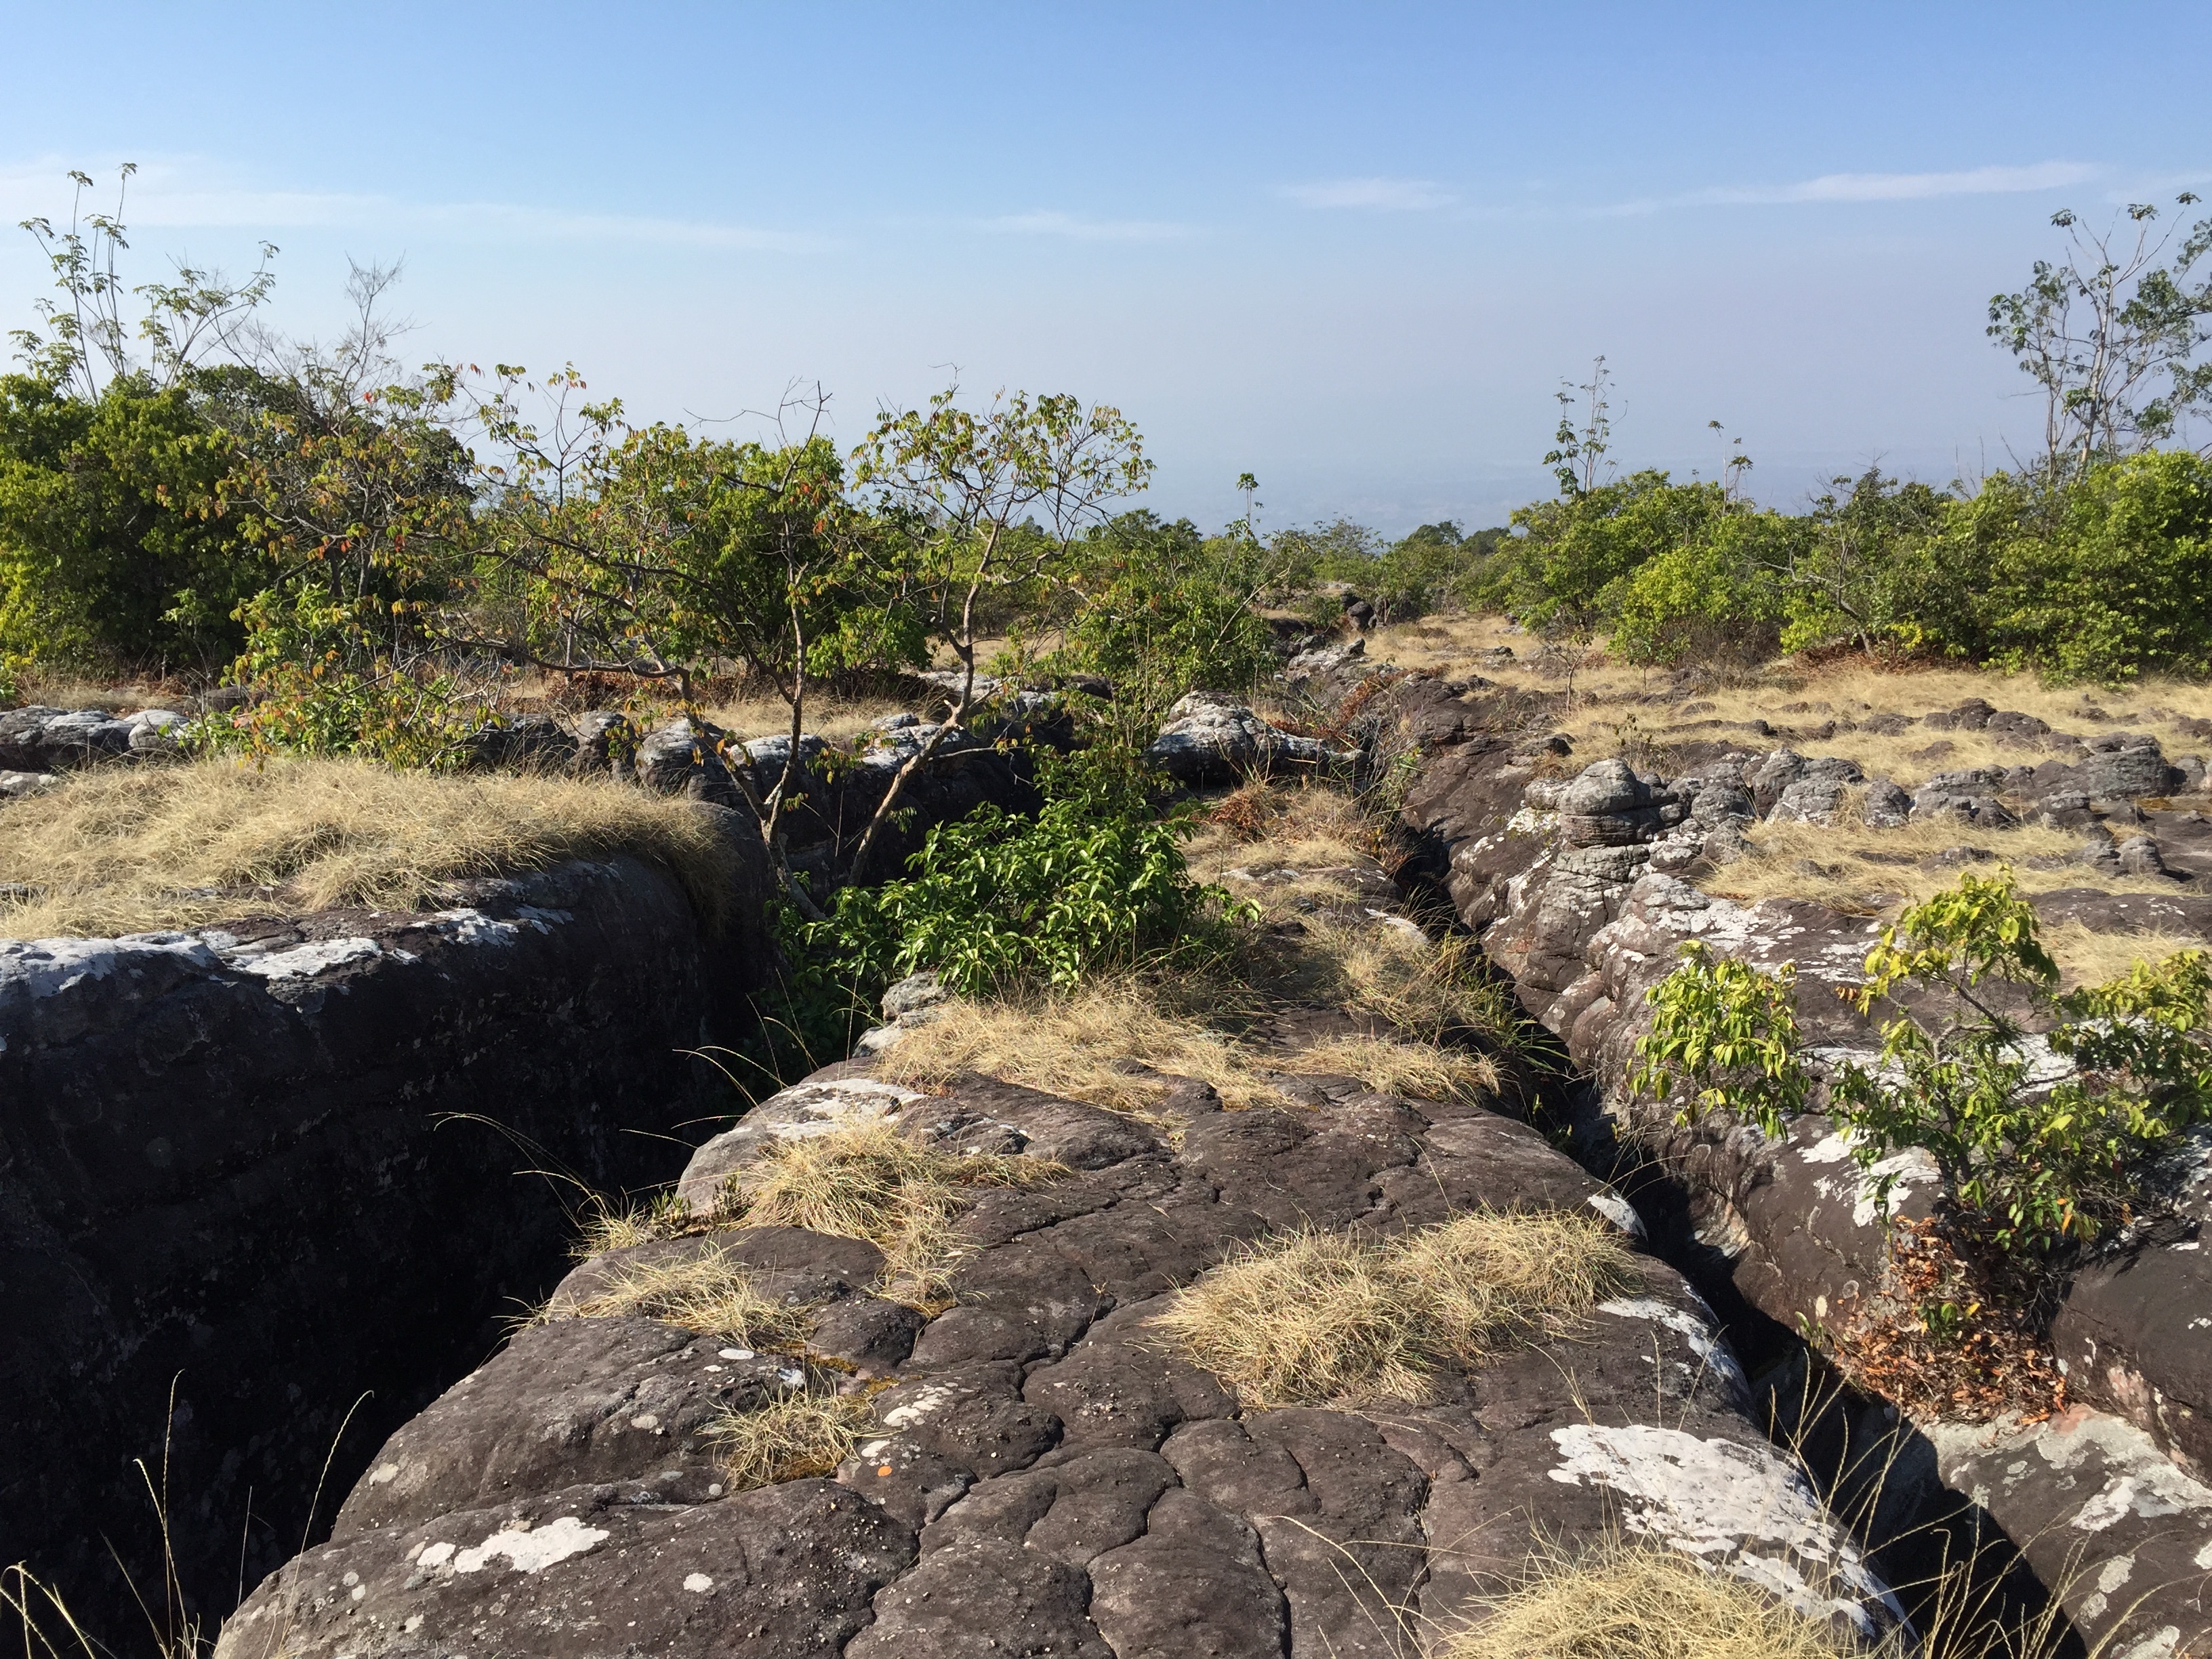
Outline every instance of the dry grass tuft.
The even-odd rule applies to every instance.
[[[0,809],[0,884],[30,888],[29,899],[0,904],[0,937],[92,936],[194,927],[278,908],[305,911],[351,906],[404,910],[432,902],[441,882],[541,869],[570,858],[627,852],[668,867],[708,916],[718,920],[728,901],[728,867],[708,821],[684,803],[611,782],[539,775],[402,774],[369,763],[337,760],[277,760],[258,769],[226,759],[172,766],[94,769],[73,775],[64,787]]]
[[[2042,929],[2041,943],[2061,967],[2063,988],[2069,989],[2086,984],[2101,984],[2124,976],[2137,962],[2158,963],[2182,950],[2208,948],[2206,939],[2154,929],[2138,932],[2098,932],[2078,921],[2067,921]]]
[[[1388,829],[1352,794],[1318,783],[1283,784],[1261,781],[1250,782],[1216,801],[1186,847],[1186,855],[1200,879],[1213,880],[1231,866],[1263,872],[1287,867],[1343,866],[1380,857],[1388,848]]]
[[[805,1309],[788,1307],[762,1296],[744,1267],[717,1248],[691,1256],[663,1261],[624,1264],[604,1288],[566,1310],[572,1317],[642,1317],[661,1321],[702,1335],[726,1337],[739,1345],[758,1350],[791,1349],[801,1345],[811,1329],[811,1317]]]
[[[1893,1638],[1871,1647],[1826,1619],[1808,1618],[1741,1579],[1710,1568],[1692,1555],[1658,1547],[1615,1543],[1575,1559],[1540,1558],[1528,1583],[1486,1602],[1480,1622],[1442,1643],[1437,1659],[1895,1659],[1911,1650]]]
[[[1376,1015],[1413,1038],[1432,1042],[1451,1030],[1476,1030],[1501,1043],[1510,1043],[1519,1019],[1504,984],[1486,972],[1478,941],[1472,935],[1455,934],[1433,941],[1405,928],[1384,925],[1350,925],[1316,918],[1281,952],[1287,981],[1279,989],[1294,998],[1332,1003],[1351,1012]]]
[[[855,737],[885,715],[911,709],[912,703],[879,697],[842,698],[811,694],[806,703],[805,730],[832,743]],[[775,696],[763,696],[742,699],[704,711],[706,720],[741,739],[789,734],[791,719],[789,706]]]
[[[1635,1258],[1602,1220],[1571,1211],[1480,1212],[1392,1240],[1308,1229],[1253,1247],[1177,1295],[1172,1308],[1152,1321],[1186,1356],[1231,1384],[1247,1408],[1394,1399],[1420,1401],[1436,1364],[1449,1360],[1472,1366],[1496,1352],[1574,1330],[1599,1300],[1641,1282]]]
[[[866,1397],[801,1394],[785,1397],[753,1411],[730,1413],[716,1420],[706,1432],[720,1446],[720,1459],[732,1491],[742,1491],[796,1479],[830,1474],[850,1455],[872,1413]]]
[[[1299,1052],[1293,1063],[1297,1068],[1316,1073],[1335,1073],[1360,1079],[1376,1091],[1398,1094],[1414,1100],[1480,1103],[1498,1095],[1500,1080],[1496,1063],[1486,1056],[1428,1043],[1410,1043],[1381,1036],[1352,1036],[1327,1040]]]
[[[1194,982],[1155,989],[1126,980],[1091,983],[1070,994],[1017,1001],[950,1002],[931,1023],[910,1030],[878,1063],[878,1076],[913,1086],[933,1086],[969,1072],[1119,1111],[1164,1129],[1170,1127],[1153,1109],[1164,1086],[1158,1074],[1200,1079],[1212,1086],[1230,1111],[1287,1103],[1271,1079],[1278,1073],[1339,1074],[1359,1078],[1374,1088],[1432,1100],[1474,1100],[1498,1088],[1497,1066],[1485,1056],[1425,1042],[1360,1035],[1334,1039],[1291,1053],[1256,1049],[1207,1024],[1190,1005],[1217,1013],[1237,989]]]
[[[1960,866],[1922,862],[1954,848],[1972,848],[1989,855],[1979,862],[1988,872],[2001,864],[2011,866],[2022,892],[2033,893],[2093,885],[2101,890],[2172,893],[2170,879],[2109,875],[2074,862],[2039,869],[2029,860],[2068,860],[2087,837],[2083,832],[2026,826],[2006,830],[1978,829],[1961,823],[1923,821],[1886,830],[1841,823],[1831,828],[1798,823],[1761,823],[1747,828],[1747,854],[1698,881],[1705,890],[1747,902],[1769,897],[1808,898],[1845,911],[1887,911],[1956,884]]]
[[[1170,1012],[1133,981],[1088,983],[1070,994],[1023,1002],[954,1002],[943,1006],[939,1018],[909,1031],[878,1063],[878,1076],[911,1085],[940,1084],[968,1071],[1148,1119],[1160,1085],[1125,1067],[1137,1066],[1209,1082],[1231,1109],[1282,1103],[1255,1054],[1193,1018]]]
[[[1066,1166],[1037,1158],[948,1155],[907,1141],[888,1123],[864,1123],[773,1144],[759,1159],[732,1177],[718,1218],[744,1225],[787,1225],[872,1243],[887,1258],[887,1297],[925,1304],[941,1297],[956,1251],[953,1223],[978,1188],[1040,1183],[1066,1175]]]

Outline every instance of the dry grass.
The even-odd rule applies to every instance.
[[[802,1394],[787,1396],[753,1411],[726,1414],[709,1426],[707,1436],[719,1444],[720,1462],[733,1491],[741,1491],[796,1479],[830,1474],[850,1455],[872,1415],[866,1397]]]
[[[2086,886],[2114,892],[2173,893],[2174,883],[2154,877],[2134,878],[2098,872],[2087,865],[2069,863],[2045,870],[2032,866],[2031,859],[2068,859],[2092,833],[2027,826],[2008,830],[1978,829],[1962,823],[1921,820],[1897,829],[1876,830],[1841,823],[1829,828],[1798,823],[1766,823],[1747,827],[1748,854],[1699,881],[1705,890],[1747,902],[1767,897],[1809,898],[1845,911],[1885,913],[1956,884],[1960,868],[1920,862],[1955,848],[1972,848],[1990,855],[1978,864],[1985,874],[2002,864],[2012,867],[2021,891],[2032,893]]]
[[[1981,697],[1996,708],[2033,714],[2060,732],[2080,736],[2112,730],[2170,731],[2179,720],[2212,715],[2212,686],[2162,680],[2116,690],[2045,687],[2035,678],[1950,669],[1899,672],[1850,660],[1810,670],[1778,664],[1755,684],[1721,688],[1659,706],[1628,702],[1640,695],[1624,688],[1621,700],[1583,702],[1561,726],[1576,740],[1577,757],[1594,760],[1629,747],[1647,736],[1663,741],[1667,727],[1697,721],[1728,722],[1684,734],[1720,737],[1753,752],[1780,742],[1728,727],[1765,720],[1787,726],[1814,726],[1829,719],[1860,724],[1887,712],[1917,717]],[[1910,789],[1936,773],[1978,767],[2033,764],[2053,753],[2033,744],[2007,744],[1986,731],[1942,731],[1917,724],[1892,735],[1856,729],[1802,742],[1806,750],[1853,759],[1871,776],[1887,776]],[[2168,745],[2177,752],[2205,747],[2200,739],[2181,737]]]
[[[74,775],[63,788],[9,805],[0,814],[0,886],[27,885],[33,897],[0,906],[0,937],[97,936],[198,926],[245,915],[352,906],[404,909],[431,902],[444,881],[540,869],[570,858],[629,852],[669,867],[708,916],[718,919],[727,901],[727,866],[708,820],[683,803],[610,782],[538,775],[403,774],[365,762],[283,760],[258,768],[222,759],[168,767],[97,769]]]
[[[1913,1650],[1898,1638],[1869,1646],[1826,1619],[1808,1618],[1747,1583],[1674,1549],[1617,1542],[1578,1558],[1540,1556],[1528,1583],[1486,1603],[1479,1622],[1443,1641],[1437,1659],[1895,1659]]]
[[[1501,981],[1485,972],[1480,944],[1472,935],[1456,934],[1432,941],[1394,926],[1352,926],[1310,920],[1304,933],[1289,941],[1287,966],[1292,983],[1282,988],[1358,1013],[1376,1014],[1413,1038],[1432,1042],[1450,1030],[1472,1029],[1502,1042],[1510,1042],[1517,1020],[1509,994]]]
[[[617,1271],[605,1287],[563,1311],[574,1317],[641,1317],[661,1321],[702,1335],[726,1337],[738,1345],[758,1350],[793,1349],[802,1344],[811,1327],[806,1310],[790,1307],[763,1297],[743,1265],[719,1249],[711,1248],[695,1255],[670,1261],[626,1264]]]
[[[878,1076],[913,1085],[939,1085],[966,1071],[1147,1118],[1162,1085],[1129,1069],[1133,1065],[1212,1084],[1231,1110],[1283,1101],[1263,1075],[1288,1063],[1267,1060],[1193,1018],[1170,1012],[1138,983],[1124,980],[1089,983],[1070,994],[1025,1002],[948,1002],[932,1022],[909,1030],[878,1063]]]
[[[1039,1183],[1066,1175],[1064,1165],[1029,1157],[952,1155],[915,1146],[887,1123],[863,1123],[772,1144],[757,1161],[732,1176],[717,1218],[744,1225],[785,1225],[866,1241],[883,1250],[886,1260],[886,1297],[924,1306],[942,1297],[956,1252],[954,1222],[978,1188]]]
[[[2077,921],[2069,921],[2041,929],[2041,943],[2060,966],[2063,988],[2070,989],[2084,984],[2102,984],[2124,976],[2137,962],[2158,963],[2182,950],[2209,948],[2206,939],[2153,929],[2137,932],[2099,932]]]
[[[47,679],[33,672],[19,682],[19,695],[14,705],[39,706],[66,709],[98,709],[131,713],[145,708],[165,708],[190,714],[196,706],[195,700],[161,684],[141,681],[107,683],[62,676]]]
[[[1371,1087],[1433,1100],[1474,1100],[1498,1087],[1497,1068],[1487,1057],[1421,1042],[1364,1036],[1340,1037],[1296,1051],[1275,1052],[1247,1046],[1182,1006],[1207,1000],[1206,984],[1177,984],[1172,1003],[1157,988],[1125,980],[1090,983],[1071,994],[1026,1000],[946,1003],[933,1021],[911,1030],[878,1061],[878,1076],[913,1086],[941,1085],[963,1073],[973,1073],[1121,1112],[1163,1128],[1172,1127],[1153,1110],[1164,1085],[1158,1074],[1200,1079],[1212,1086],[1230,1111],[1287,1103],[1270,1079],[1279,1073],[1358,1077]]]
[[[1778,741],[1728,729],[1764,720],[1788,726],[1814,726],[1831,718],[1861,725],[1879,713],[1919,716],[1981,697],[1996,708],[2032,714],[2060,732],[2080,735],[2112,729],[2172,730],[2180,720],[2212,717],[2212,684],[2155,678],[2121,687],[2048,687],[2033,674],[2007,675],[1963,667],[1888,667],[1856,657],[1816,665],[1786,658],[1689,698],[1671,695],[1669,674],[1607,659],[1599,647],[1543,654],[1540,641],[1494,617],[1435,617],[1376,630],[1369,644],[1369,659],[1454,677],[1476,673],[1516,690],[1565,694],[1572,666],[1573,708],[1559,707],[1559,726],[1575,740],[1577,761],[1592,761],[1666,740],[1666,728],[1694,721],[1719,723],[1683,735],[1721,737],[1754,750]],[[2036,762],[2043,751],[2001,743],[1986,732],[1936,730],[1916,725],[1894,736],[1854,730],[1811,743],[1821,754],[1851,757],[1869,772],[1911,787],[1936,772]],[[1489,659],[1482,651],[1502,644],[1517,653],[1511,659]],[[1949,750],[1922,760],[1914,756],[1941,741]],[[2182,738],[2177,751],[2204,749],[2202,740]],[[1645,703],[1656,692],[1667,701]]]
[[[1337,1074],[1360,1079],[1376,1091],[1395,1093],[1416,1100],[1479,1103],[1496,1097],[1501,1079],[1495,1063],[1486,1056],[1428,1043],[1411,1043],[1371,1036],[1347,1036],[1317,1043],[1300,1052],[1288,1067],[1319,1074]]]
[[[1448,1360],[1471,1366],[1498,1351],[1573,1331],[1598,1301],[1641,1282],[1635,1258],[1602,1220],[1574,1212],[1480,1212],[1395,1239],[1381,1241],[1353,1233],[1305,1230],[1254,1247],[1179,1293],[1170,1309],[1151,1322],[1187,1357],[1230,1382],[1247,1408],[1424,1398],[1435,1366]]]
[[[1251,782],[1216,801],[1185,848],[1193,870],[1201,879],[1216,880],[1232,866],[1262,874],[1285,868],[1341,868],[1376,858],[1384,849],[1388,829],[1354,797],[1341,791],[1315,784],[1287,785]]]
[[[1389,823],[1358,798],[1328,787],[1255,783],[1219,799],[1187,853],[1199,879],[1223,883],[1260,905],[1267,931],[1250,941],[1236,966],[1237,976],[1265,1002],[1329,1006],[1380,1017],[1418,1041],[1431,1042],[1449,1030],[1474,1029],[1504,1044],[1511,1041],[1519,1022],[1508,993],[1483,967],[1480,949],[1471,937],[1454,935],[1431,941],[1413,928],[1366,915],[1359,877],[1382,879],[1396,850]],[[1196,1000],[1218,1001],[1218,988],[1205,987]],[[1262,879],[1241,882],[1230,871]]]
[[[843,698],[809,696],[806,704],[805,730],[829,741],[839,741],[858,735],[884,716],[911,708],[910,703],[879,697]],[[705,711],[705,719],[742,739],[789,734],[791,720],[789,706],[776,697],[763,695],[723,704]]]

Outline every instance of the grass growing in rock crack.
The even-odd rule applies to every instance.
[[[727,1413],[708,1426],[706,1436],[718,1446],[718,1459],[735,1492],[793,1480],[830,1474],[850,1455],[872,1413],[866,1396],[799,1394],[787,1396],[752,1411]]]
[[[1750,1584],[1672,1548],[1616,1542],[1575,1558],[1540,1553],[1526,1583],[1484,1603],[1477,1623],[1453,1634],[1437,1647],[1437,1659],[1901,1659],[1914,1648],[1896,1638],[1870,1644],[1826,1618],[1808,1618]]]
[[[626,1262],[617,1268],[604,1286],[562,1310],[573,1317],[643,1317],[673,1324],[702,1335],[722,1336],[747,1347],[763,1350],[791,1349],[802,1344],[811,1327],[807,1309],[787,1306],[761,1295],[747,1267],[717,1247],[694,1255],[659,1261]]]
[[[0,890],[21,889],[28,896],[0,902],[0,937],[97,936],[209,923],[277,909],[314,910],[348,906],[406,909],[435,900],[440,884],[459,878],[514,874],[574,859],[628,852],[669,868],[707,915],[719,919],[729,901],[729,864],[707,818],[684,803],[615,783],[546,775],[403,774],[365,761],[276,760],[258,768],[225,759],[139,768],[101,768],[72,775],[61,788],[10,804],[0,816]]]
[[[1421,1098],[1473,1100],[1497,1089],[1496,1064],[1482,1054],[1363,1034],[1331,1039],[1294,1052],[1273,1052],[1247,1044],[1177,1005],[1210,1002],[1218,1018],[1221,1006],[1189,982],[1167,988],[1125,979],[1088,984],[1070,994],[989,1002],[946,1004],[930,1023],[911,1029],[878,1063],[879,1077],[921,1086],[941,1084],[964,1072],[979,1073],[1160,1123],[1155,1108],[1164,1086],[1158,1074],[1199,1079],[1213,1087],[1229,1110],[1285,1103],[1272,1079],[1276,1073],[1342,1074]]]
[[[906,1140],[890,1123],[862,1123],[771,1144],[757,1160],[732,1177],[718,1211],[718,1219],[744,1225],[787,1225],[868,1242],[884,1252],[886,1262],[886,1296],[924,1305],[942,1297],[956,1255],[955,1222],[979,1188],[1042,1183],[1066,1175],[1065,1165],[1030,1157],[946,1154]]]
[[[1474,1366],[1490,1355],[1576,1329],[1598,1302],[1642,1282],[1635,1256],[1602,1220],[1570,1211],[1479,1212],[1392,1239],[1308,1228],[1255,1245],[1178,1293],[1170,1309],[1152,1322],[1167,1341],[1234,1387],[1247,1408],[1425,1398],[1436,1366],[1449,1360]]]
[[[1070,1173],[1061,1164],[1035,1157],[949,1154],[906,1140],[890,1122],[860,1122],[769,1144],[756,1160],[728,1177],[712,1210],[696,1214],[672,1193],[626,1212],[603,1206],[586,1217],[575,1255],[582,1260],[659,1240],[702,1236],[743,1226],[785,1225],[868,1242],[883,1252],[887,1265],[877,1293],[933,1311],[942,1305],[949,1274],[958,1256],[955,1224],[981,1189],[1043,1183]],[[732,1261],[722,1269],[648,1263],[620,1270],[635,1277],[629,1289],[622,1279],[592,1296],[609,1313],[635,1311],[697,1329],[684,1316],[732,1316],[745,1310],[750,1287],[722,1285],[721,1277],[742,1280],[744,1268]],[[665,1314],[617,1303],[649,1298],[678,1311]]]

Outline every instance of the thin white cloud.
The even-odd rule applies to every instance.
[[[129,185],[123,217],[133,231],[154,228],[239,228],[270,233],[301,228],[357,229],[476,239],[598,242],[634,241],[787,252],[811,252],[832,245],[823,237],[711,221],[586,212],[502,202],[421,203],[374,194],[246,189],[203,183],[190,163],[164,162],[145,164]],[[0,166],[0,213],[11,221],[40,215],[59,224],[67,219],[74,191],[64,164],[44,161]],[[110,167],[91,170],[96,184],[82,196],[83,212],[113,210],[117,171]]]
[[[1411,211],[1431,210],[1450,205],[1456,198],[1431,180],[1376,177],[1362,177],[1320,181],[1283,186],[1279,193],[1294,203],[1310,209]]]
[[[1167,222],[1130,220],[1098,220],[1057,210],[1038,210],[1022,214],[1002,216],[985,222],[989,228],[1017,234],[1054,236],[1087,241],[1139,241],[1169,240],[1189,234],[1191,228]]]
[[[2022,166],[1990,166],[1963,170],[1922,173],[1837,173],[1775,185],[1714,186],[1669,197],[1645,198],[1612,205],[1597,210],[1607,214],[1644,214],[1678,207],[1880,202],[1928,199],[1958,196],[2030,192],[2065,187],[2096,179],[2105,169],[2089,163],[2055,161]]]

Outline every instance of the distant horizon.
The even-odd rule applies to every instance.
[[[67,218],[72,167],[94,173],[104,210],[121,159],[142,165],[131,191],[132,281],[162,276],[172,257],[241,269],[264,237],[282,246],[272,321],[298,333],[336,331],[347,261],[405,261],[397,307],[420,322],[404,355],[577,367],[641,418],[731,420],[817,380],[832,395],[832,434],[849,447],[884,403],[914,404],[945,384],[1071,392],[1134,419],[1159,470],[1143,506],[1212,528],[1242,514],[1236,476],[1255,473],[1268,526],[1354,518],[1390,536],[1447,517],[1478,529],[1554,488],[1540,460],[1559,415],[1553,394],[1604,353],[1616,384],[1614,459],[1709,477],[1741,436],[1753,499],[1788,508],[1871,464],[1936,484],[2006,465],[2039,440],[2040,403],[1983,331],[1988,299],[2061,248],[2050,215],[2070,206],[2093,220],[2212,180],[2212,131],[2188,114],[2212,32],[2205,8],[2148,3],[2111,26],[2159,50],[2076,53],[2055,97],[2047,42],[2081,20],[2053,5],[1653,11],[1587,3],[1532,16],[1507,7],[1120,6],[1093,14],[969,3],[926,15],[882,3],[820,11],[667,3],[617,21],[580,6],[383,7],[368,31],[338,15],[240,4],[187,17],[153,6],[92,3],[76,43],[103,65],[97,98],[53,76],[20,85],[0,117],[0,219]],[[48,276],[28,235],[0,234],[0,326],[27,325]],[[332,119],[280,121],[262,90],[323,86],[334,62],[348,70]]]

